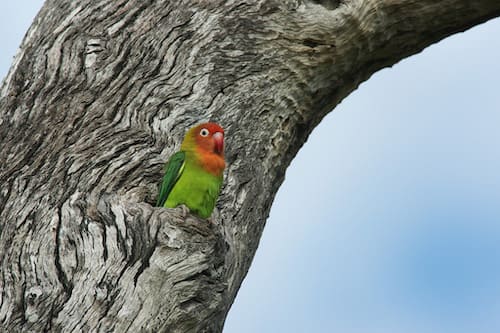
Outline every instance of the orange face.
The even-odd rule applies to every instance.
[[[192,129],[194,137],[196,144],[202,151],[214,153],[223,157],[224,153],[224,132],[223,128],[219,125],[215,123],[205,123],[199,125]]]

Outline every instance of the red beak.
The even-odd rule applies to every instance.
[[[224,146],[224,142],[223,133],[219,132],[217,132],[213,134],[213,138],[215,145],[214,149],[216,153],[221,154],[223,151]]]

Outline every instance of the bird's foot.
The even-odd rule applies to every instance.
[[[215,208],[211,215],[207,220],[210,224],[215,225],[219,223],[221,218],[221,216],[217,208]]]
[[[183,205],[180,205],[176,208],[180,208],[182,218],[185,219],[186,219],[186,218],[190,212],[189,208],[185,205],[181,204]]]

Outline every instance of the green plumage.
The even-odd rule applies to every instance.
[[[190,151],[179,151],[172,156],[165,167],[165,174],[160,189],[157,205],[169,208],[173,208],[183,204],[187,206],[191,212],[203,218],[207,218],[211,216],[213,210],[223,181],[222,176],[218,177],[207,171],[203,167],[198,161],[194,153]]]

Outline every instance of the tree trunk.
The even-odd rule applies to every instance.
[[[76,1],[48,0],[29,30],[12,67],[1,88],[0,103],[0,269],[0,332],[221,332],[226,315],[255,253],[274,196],[283,179],[286,167],[321,118],[373,73],[447,36],[500,15],[500,0],[389,0],[293,1],[263,0],[251,2],[238,1],[86,0]],[[186,129],[197,123],[209,120],[217,121],[226,129],[226,167],[224,187],[212,222],[182,214],[180,209],[153,208],[165,160],[177,149]]]

